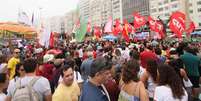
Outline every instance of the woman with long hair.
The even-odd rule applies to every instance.
[[[166,64],[163,64],[158,67],[159,82],[159,86],[156,87],[154,95],[154,100],[157,101],[187,101],[188,99],[188,95],[184,88],[182,84],[181,78],[179,76],[175,71],[174,68]]]
[[[16,64],[15,74],[14,77],[14,81],[18,81],[16,80],[25,76],[25,71],[22,63],[17,63],[19,64]]]
[[[146,70],[143,74],[140,79],[145,85],[145,86],[147,89],[149,95],[150,101],[153,101],[154,91],[156,87],[158,82],[157,70],[158,64],[157,66],[157,61],[155,60],[151,60],[153,59],[147,61],[147,66]]]
[[[140,67],[139,63],[135,60],[130,60],[128,61],[124,64],[123,65],[122,76],[123,84],[121,88],[121,91],[120,92],[118,101],[149,101],[148,96],[145,89],[144,85],[142,81],[139,81],[138,76],[139,69]]]

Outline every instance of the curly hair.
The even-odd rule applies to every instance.
[[[181,79],[180,78],[178,74],[177,75],[174,69],[172,69],[174,68],[166,64],[161,64],[161,66],[160,64],[158,68],[159,74],[159,85],[169,85],[173,94],[173,97],[176,98],[181,99],[184,94],[184,90]]]
[[[135,60],[131,60],[127,61],[127,62],[123,64],[122,69],[123,67],[122,74],[122,79],[124,83],[129,83],[131,81],[135,81],[136,83],[139,79],[138,78],[138,74],[140,66],[139,63]]]

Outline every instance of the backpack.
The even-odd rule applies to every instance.
[[[21,80],[19,79],[16,83],[16,88],[13,95],[12,100],[13,101],[39,101],[39,96],[35,90],[34,91],[33,86],[35,83],[39,78],[40,77],[35,77],[37,78],[33,78],[27,85],[23,86],[21,84]]]

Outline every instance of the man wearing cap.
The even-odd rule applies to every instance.
[[[19,57],[20,53],[20,49],[16,49],[18,48],[14,49],[13,53],[13,57],[8,61],[8,65],[9,77],[10,80],[14,78],[13,77],[15,74],[15,69],[16,63],[17,65],[20,61]]]

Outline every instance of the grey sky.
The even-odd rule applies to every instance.
[[[46,18],[47,17],[55,16],[59,15],[63,15],[67,12],[71,10],[76,8],[76,4],[78,3],[78,0],[0,0],[0,22],[9,21],[17,21],[18,11],[21,10],[26,12],[29,17],[31,17],[33,12],[38,12],[39,10],[39,8],[41,8],[42,16]]]

